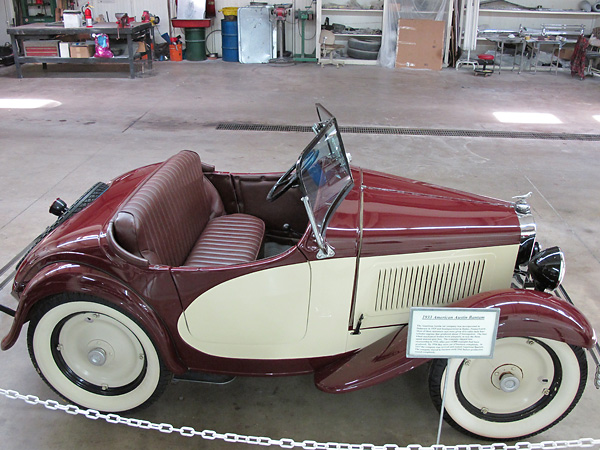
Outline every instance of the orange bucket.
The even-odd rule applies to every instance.
[[[182,44],[172,44],[169,46],[170,56],[170,60],[173,61],[181,61],[183,60],[182,55]]]

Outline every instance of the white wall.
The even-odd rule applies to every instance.
[[[12,2],[12,0],[1,0],[0,11],[0,45],[4,45],[6,42],[10,42],[10,37],[7,33],[7,28],[12,25],[12,22],[14,18],[14,12]]]

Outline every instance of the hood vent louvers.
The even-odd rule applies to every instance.
[[[380,269],[375,302],[375,312],[394,312],[414,307],[446,305],[480,292],[485,266],[485,258],[454,262],[440,264],[414,265]]]

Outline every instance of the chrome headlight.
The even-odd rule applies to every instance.
[[[547,289],[552,290],[556,289],[562,282],[565,271],[565,261],[563,252],[557,247],[553,247],[541,251],[534,255],[528,265],[529,273],[533,281],[536,290],[543,291]]]

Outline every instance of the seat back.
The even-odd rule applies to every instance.
[[[210,219],[224,214],[223,204],[214,186],[204,177],[200,158],[195,152],[183,151],[166,160],[131,196],[122,206],[113,221],[115,237],[123,248],[134,255],[145,259],[151,264],[181,266]]]

